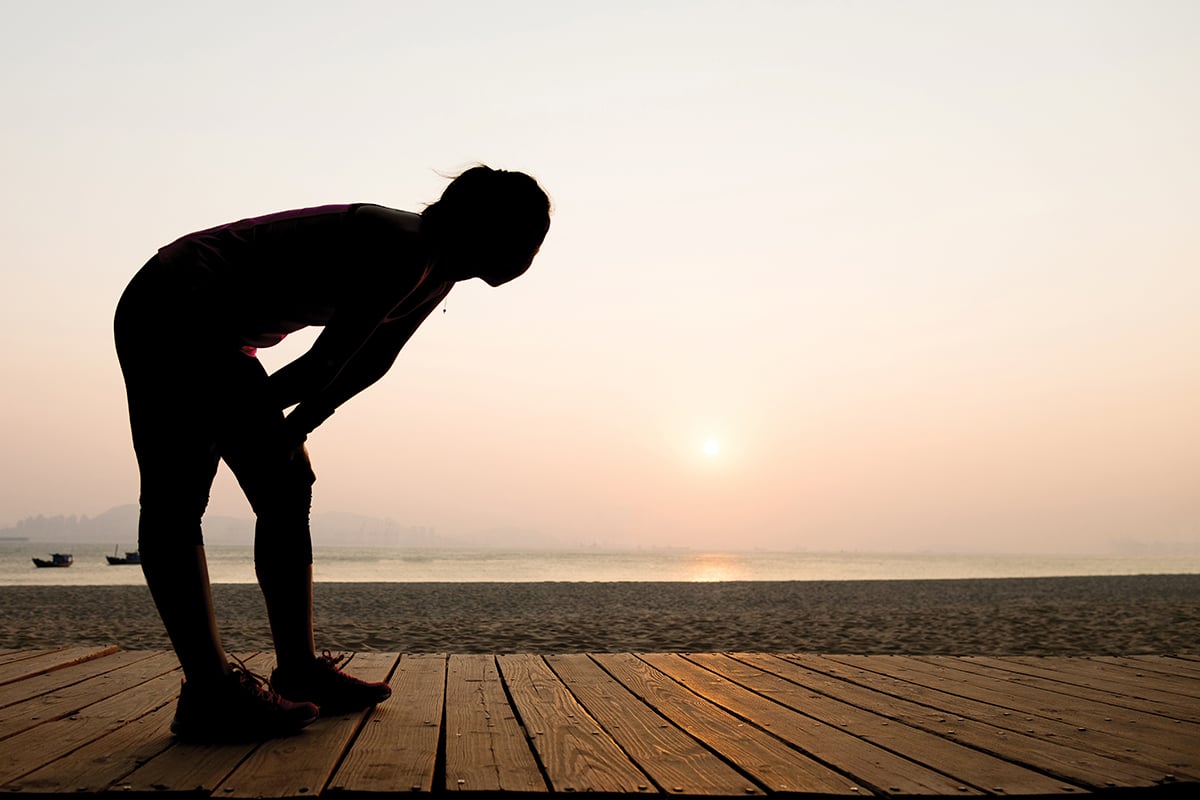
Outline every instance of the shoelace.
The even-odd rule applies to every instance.
[[[241,659],[234,655],[229,655],[238,666],[231,666],[231,673],[236,676],[240,684],[257,696],[274,704],[280,700],[280,696],[274,691],[269,679],[249,669]]]
[[[343,652],[335,657],[330,650],[324,649],[321,656],[317,659],[318,663],[324,664],[329,668],[336,671],[340,671],[338,665],[349,658],[348,654]]]

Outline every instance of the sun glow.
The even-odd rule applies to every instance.
[[[718,455],[721,449],[720,443],[714,439],[709,439],[704,442],[702,449],[704,454],[709,457],[714,457]]]
[[[742,579],[744,576],[740,561],[736,556],[718,553],[706,553],[695,556],[687,566],[687,580],[691,582],[722,582]]]

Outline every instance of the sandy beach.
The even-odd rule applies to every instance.
[[[318,583],[315,604],[318,646],[332,649],[408,652],[576,652],[753,650],[777,652],[1072,655],[1200,653],[1200,575],[1177,575],[902,581],[665,583]],[[161,649],[170,647],[145,588],[141,586],[0,587],[0,648],[35,648],[77,644],[115,644],[126,649]],[[264,607],[256,586],[218,583],[213,592],[226,648],[242,653],[270,647]]]

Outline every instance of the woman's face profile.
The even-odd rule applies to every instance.
[[[511,281],[524,274],[529,268],[540,247],[540,246],[525,258],[513,258],[505,259],[498,256],[492,264],[484,264],[483,268],[479,270],[477,277],[483,280],[492,287],[497,287]]]
[[[438,260],[444,274],[455,280],[465,280],[478,277],[494,288],[507,283],[526,273],[539,250],[545,234],[539,230],[535,236],[514,232],[510,229],[499,235],[494,228],[489,231],[463,235],[440,253]],[[536,239],[531,251],[529,243]]]

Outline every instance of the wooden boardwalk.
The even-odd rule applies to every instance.
[[[322,719],[296,737],[250,745],[199,746],[176,742],[168,731],[181,676],[172,653],[67,647],[51,651],[0,651],[0,792],[17,797],[111,791],[234,798],[381,795],[398,792],[533,795],[570,792],[721,797],[779,794],[850,796],[1000,795],[1049,797],[1097,792],[1117,796],[1194,796],[1200,785],[1200,657],[1059,658],[721,654],[440,655],[358,654],[350,668],[365,678],[390,680],[395,696],[372,712]],[[268,674],[271,658],[257,653],[245,658],[250,668]]]

